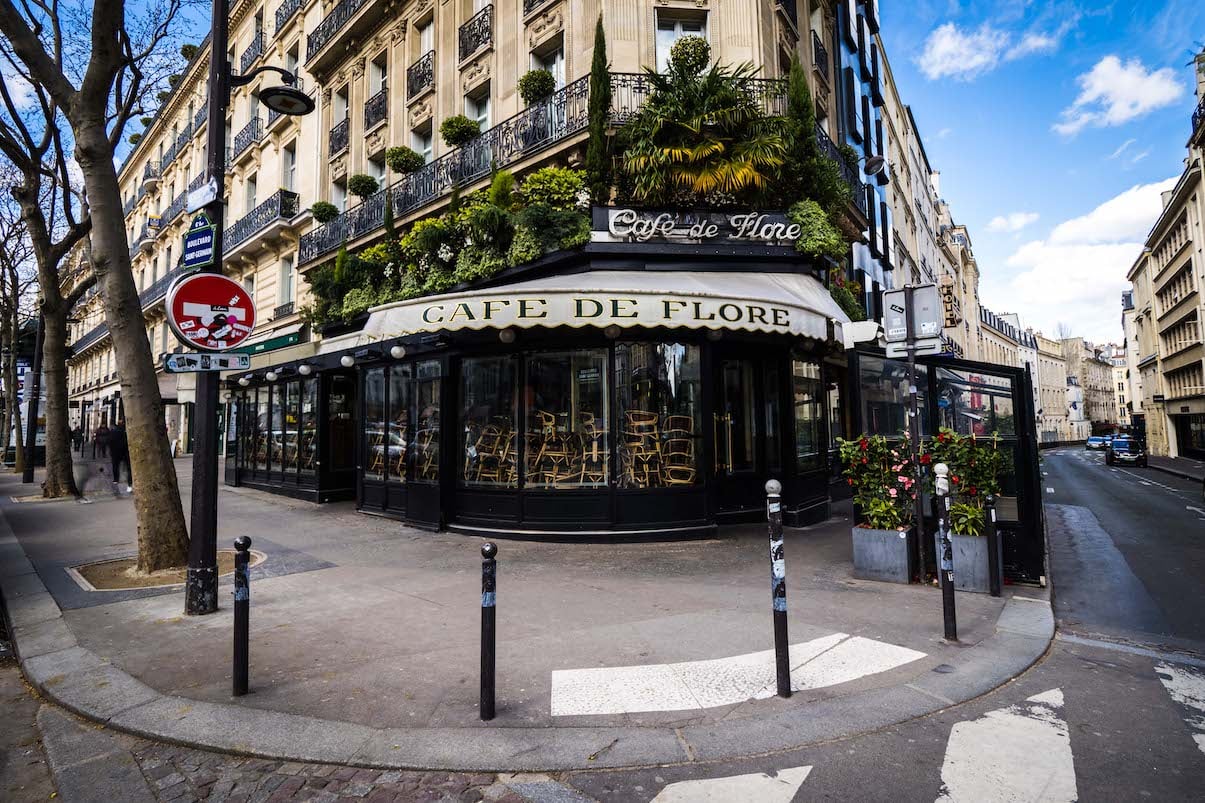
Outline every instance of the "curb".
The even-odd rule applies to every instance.
[[[1013,596],[1003,605],[993,636],[966,648],[956,672],[931,672],[908,683],[767,713],[763,716],[688,726],[510,727],[463,727],[381,728],[162,694],[80,645],[0,511],[0,589],[8,614],[11,634],[25,678],[48,699],[81,716],[111,728],[158,741],[273,760],[340,764],[378,769],[515,772],[632,768],[727,760],[800,748],[817,742],[848,737],[902,723],[981,696],[1023,673],[1046,653],[1054,636],[1054,618],[1048,599]]]
[[[1148,467],[1158,471],[1190,481],[1201,482],[1203,478],[1193,474],[1191,474],[1184,470],[1173,467],[1147,463]]]

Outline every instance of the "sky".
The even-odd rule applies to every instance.
[[[1160,193],[1172,187],[1184,168],[1196,82],[1190,60],[1205,44],[1205,3],[1195,0],[1120,0],[1116,2],[891,0],[880,3],[881,34],[902,100],[911,106],[932,167],[941,172],[940,187],[956,221],[968,226],[980,272],[980,302],[997,313],[1018,312],[1024,325],[1052,336],[1060,324],[1096,343],[1121,342],[1120,293],[1129,286],[1125,277],[1161,209]]]

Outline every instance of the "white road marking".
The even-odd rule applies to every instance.
[[[770,697],[776,693],[775,651],[769,650],[717,659],[666,664],[557,670],[551,676],[551,712],[553,716],[618,714],[625,713],[703,709]],[[925,653],[880,641],[838,633],[790,646],[792,688],[800,690],[836,685],[907,664],[925,657]]]
[[[1077,800],[1078,795],[1068,727],[1062,715],[1063,699],[1061,689],[1054,689],[1028,698],[1020,704],[988,712],[978,719],[956,723],[951,730],[942,767],[943,789],[937,801],[1021,801],[1068,802]]]
[[[1187,723],[1195,732],[1192,737],[1200,749],[1205,754],[1205,672],[1167,663],[1159,663],[1155,668],[1160,680],[1173,700],[1188,710]]]
[[[1120,472],[1138,479],[1142,485],[1154,485],[1173,493],[1178,494],[1184,493],[1184,491],[1150,479],[1125,469],[1120,469]]]
[[[757,801],[761,803],[790,803],[812,769],[811,765],[780,770],[772,777],[764,773],[758,773],[710,779],[700,779],[677,782],[668,785],[653,799],[653,803],[728,803],[732,801]]]
[[[1047,487],[1046,490],[1047,493],[1051,493],[1051,494],[1055,492],[1055,489],[1052,487]]]
[[[1186,510],[1190,510],[1202,515],[1205,515],[1205,509],[1204,509],[1189,505],[1190,506],[1186,506]]]

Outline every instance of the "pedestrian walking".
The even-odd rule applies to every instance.
[[[77,425],[72,431],[71,434],[74,450],[82,454],[82,450],[84,441],[84,434],[81,426]]]
[[[129,458],[128,441],[124,420],[118,422],[114,429],[109,434],[109,441],[108,445],[110,456],[113,481],[119,489],[121,482],[121,466],[125,465],[128,481],[125,488],[127,493],[132,491],[132,475]]]
[[[110,438],[110,430],[106,424],[102,423],[95,432],[93,441],[95,449],[94,457],[105,458],[108,454]]]

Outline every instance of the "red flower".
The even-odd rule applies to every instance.
[[[958,483],[959,479],[957,475],[951,475],[951,481],[954,483]]]
[[[921,454],[920,461],[922,464],[927,465],[931,463],[931,456],[929,453]]]
[[[868,440],[864,438],[860,440],[860,447],[862,451],[868,451]]]
[[[847,479],[847,483],[851,486],[855,483],[854,482],[852,478],[848,478],[850,479]]]
[[[868,462],[868,458],[864,457],[861,459],[861,463],[863,464],[867,464]]]
[[[943,443],[945,442],[946,438],[946,437],[945,433],[939,433],[937,437],[938,442]]]
[[[971,495],[976,495],[977,493],[977,487],[975,486],[971,486],[967,492]]]

